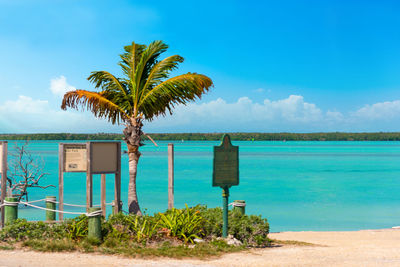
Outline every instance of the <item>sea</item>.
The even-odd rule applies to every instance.
[[[230,188],[229,201],[246,200],[246,214],[260,215],[269,220],[271,232],[290,231],[340,231],[389,228],[400,225],[400,142],[380,141],[340,141],[232,141],[233,145],[239,146],[239,185]],[[222,189],[212,186],[213,148],[221,142],[207,141],[157,141],[158,147],[147,141],[141,149],[142,155],[139,161],[137,180],[137,190],[141,209],[148,214],[166,211],[168,202],[168,161],[167,150],[168,143],[173,143],[175,150],[175,207],[180,208],[201,204],[211,208],[222,206]],[[30,141],[28,147],[35,159],[41,162],[44,166],[43,172],[47,173],[40,182],[41,185],[55,185],[46,189],[33,188],[29,189],[29,201],[42,199],[46,196],[58,196],[58,143],[82,143],[86,141]],[[86,197],[86,173],[64,173],[64,202],[85,205]],[[122,192],[123,210],[127,211],[128,165],[128,155],[122,154]],[[20,205],[19,217],[31,220],[45,220],[45,211]],[[114,175],[106,175],[106,194],[107,202],[112,202],[114,194]],[[100,204],[100,175],[94,175],[94,203]],[[9,151],[13,152],[22,142],[9,141]],[[66,206],[65,211],[84,212],[84,208]],[[126,146],[122,142],[122,150],[126,150]],[[111,213],[111,208],[107,207],[107,214]],[[45,204],[37,202],[40,207]]]

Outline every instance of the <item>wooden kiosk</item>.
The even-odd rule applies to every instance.
[[[120,204],[121,194],[121,142],[89,142],[85,143],[59,143],[59,210],[63,212],[64,204],[64,172],[86,172],[86,206],[87,212],[93,204],[93,174],[101,174],[101,207],[104,217],[106,214],[106,174],[115,174],[114,201],[114,212],[117,213],[121,210]],[[59,220],[63,220],[63,214],[59,213]]]
[[[8,142],[6,141],[0,141],[0,164],[1,184],[1,192],[0,199],[2,204],[3,204],[6,196],[7,186],[7,169],[8,167],[7,162],[8,146]],[[1,226],[4,226],[4,207],[5,206],[1,207]]]

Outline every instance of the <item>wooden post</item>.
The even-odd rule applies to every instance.
[[[6,197],[6,199],[4,199],[10,203],[14,203],[16,204],[11,204],[4,206],[5,208],[5,224],[9,224],[18,219],[18,198],[16,197]]]
[[[2,154],[0,158],[2,159],[0,163],[1,177],[1,203],[3,204],[6,197],[7,185],[7,163],[8,145],[7,141],[2,141],[4,142],[0,142],[2,147],[2,149],[0,152]],[[4,205],[1,209],[1,226],[3,227],[5,223],[5,209]]]
[[[170,143],[169,145],[168,143],[168,209],[173,209],[174,207],[174,144]]]
[[[93,203],[93,177],[91,163],[91,142],[87,142],[87,164],[86,183],[86,206],[87,212],[89,212],[89,208],[92,207]]]
[[[101,224],[101,215],[99,214],[100,215],[90,216],[89,214],[88,223],[88,238],[96,239],[99,241],[103,240],[102,239]],[[94,207],[90,208],[88,212],[90,213],[95,212],[100,210],[100,208],[96,207],[92,208]]]
[[[115,185],[114,192],[115,196],[114,201],[114,212],[115,214],[121,211],[122,208],[120,204],[121,200],[121,144],[119,141],[117,148],[117,171],[115,174]]]
[[[64,200],[63,196],[64,190],[63,191],[64,183],[64,144],[60,142],[59,147],[59,182],[59,204],[58,208],[60,211],[63,211],[63,200]],[[61,212],[59,214],[59,220],[62,221],[63,219],[63,213]]]
[[[55,221],[56,219],[56,212],[48,211],[51,210],[56,210],[56,197],[54,196],[46,196],[46,209],[48,209],[50,210],[46,210],[46,221]]]
[[[103,216],[106,217],[106,174],[101,174],[101,207]]]

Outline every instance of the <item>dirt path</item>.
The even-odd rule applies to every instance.
[[[282,240],[295,240],[317,244],[317,246],[282,245],[278,247],[262,249],[255,249],[245,252],[224,255],[220,258],[203,261],[199,260],[185,260],[157,259],[149,260],[120,258],[122,257],[91,254],[69,253],[43,253],[28,251],[0,251],[0,266],[28,266],[32,267],[55,266],[59,267],[70,266],[135,266],[219,266],[314,266],[400,266],[400,229],[389,229],[385,230],[371,230],[351,232],[289,232],[270,234],[271,238]]]

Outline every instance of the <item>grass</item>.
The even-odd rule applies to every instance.
[[[126,257],[143,258],[166,257],[182,259],[180,258],[189,258],[204,259],[212,257],[217,257],[223,254],[242,251],[248,249],[242,245],[237,247],[228,245],[223,241],[214,241],[202,243],[194,245],[184,245],[186,244],[175,245],[168,241],[152,246],[140,245],[134,242],[122,242],[114,240],[108,240],[102,244],[94,242],[93,240],[85,239],[80,242],[72,241],[67,239],[59,240],[46,240],[32,239],[21,242],[14,243],[14,245],[0,246],[0,249],[7,250],[12,250],[19,247],[29,248],[35,251],[46,252],[76,251],[86,253],[92,253],[96,252],[104,254],[119,255]]]

